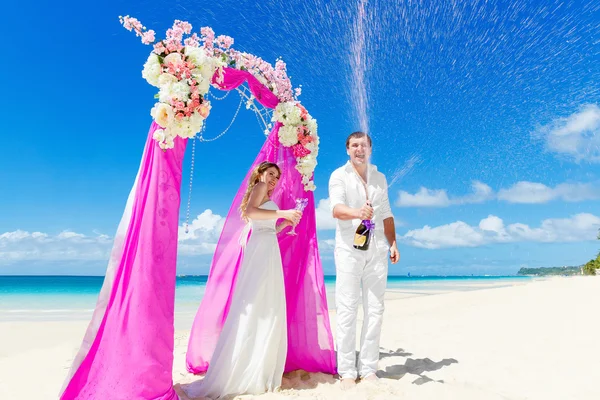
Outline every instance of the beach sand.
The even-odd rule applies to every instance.
[[[328,375],[297,372],[288,375],[282,391],[255,397],[263,399],[400,399],[521,400],[527,399],[556,400],[600,399],[600,386],[597,382],[597,364],[600,357],[600,277],[572,277],[539,280],[507,287],[408,297],[390,291],[387,295],[379,373],[382,378],[378,383],[365,382],[348,391],[342,391],[334,378]],[[56,399],[89,321],[24,322],[0,322],[0,399]],[[185,369],[185,355],[189,331],[177,330],[175,340],[174,383],[187,383],[199,378],[187,373]],[[331,323],[335,330],[335,312],[331,311]],[[238,396],[243,400],[253,396]]]

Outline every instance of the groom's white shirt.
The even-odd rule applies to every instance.
[[[349,160],[345,165],[337,169],[331,174],[329,183],[330,209],[332,213],[335,205],[342,204],[352,208],[360,208],[365,204],[366,197],[364,186]],[[377,244],[377,248],[382,251],[389,251],[389,245],[385,237],[383,223],[385,219],[393,217],[389,201],[387,181],[385,175],[377,170],[376,165],[370,164],[367,183],[369,198],[374,209],[375,237],[371,240]],[[336,247],[352,248],[354,234],[361,221],[357,219],[343,221],[336,218]]]

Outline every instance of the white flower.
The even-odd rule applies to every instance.
[[[161,142],[165,140],[165,131],[162,129],[156,129],[153,135],[153,139],[157,140],[157,141]]]
[[[169,130],[165,130],[159,129],[154,132],[153,137],[158,143],[160,148],[164,150],[169,149],[174,147],[174,139],[172,134]]]
[[[197,112],[195,112],[189,117],[191,130],[193,131],[193,136],[198,132],[200,131],[202,127],[204,122],[204,118]]]
[[[287,147],[292,146],[298,142],[297,131],[297,127],[289,125],[285,125],[279,128],[279,139],[282,144]]]
[[[181,101],[186,101],[189,99],[190,91],[190,87],[186,82],[182,81],[177,82],[162,86],[159,92],[159,100],[162,102],[170,102],[173,98]]]
[[[311,153],[316,155],[317,152],[318,154],[318,145],[316,141],[312,141],[314,142],[309,143],[305,146]]]
[[[315,185],[312,181],[307,184],[304,185],[305,190],[308,191],[314,191],[316,190],[316,186]]]
[[[164,64],[167,65],[172,62],[175,66],[176,65],[182,62],[182,59],[181,54],[175,52],[168,55],[164,58]]]
[[[172,131],[174,136],[179,136],[183,138],[193,138],[196,134],[202,127],[203,121],[202,117],[198,114],[194,113],[191,118],[185,117],[187,118],[178,119],[174,120],[173,123],[169,126],[169,130]]]
[[[185,46],[184,52],[188,60],[196,66],[199,66],[209,62],[208,57],[204,49],[204,48]]]
[[[209,91],[210,87],[210,80],[206,79],[201,75],[197,75],[199,76],[194,76],[197,82],[199,93],[202,95],[204,95]]]
[[[162,68],[159,61],[158,55],[152,52],[149,56],[145,64],[144,63],[144,68],[142,72],[142,76],[147,82],[153,86],[158,87],[159,78],[162,72]]]
[[[308,128],[311,132],[311,134],[315,136],[315,139],[317,136],[317,132],[318,128],[317,121],[313,118],[311,117],[310,116],[306,122],[307,129]]]
[[[151,115],[158,125],[164,128],[170,124],[173,119],[174,115],[173,111],[170,105],[160,102],[155,104],[151,111]]]
[[[316,158],[315,158],[313,154],[309,154],[309,155],[300,159],[299,158],[297,162],[296,169],[303,175],[310,176],[313,172],[317,164]]]
[[[177,77],[171,74],[167,73],[164,73],[160,75],[158,79],[158,83],[160,87],[167,86],[172,84],[178,82],[178,81]]]
[[[296,125],[300,124],[301,120],[300,116],[301,114],[300,109],[292,102],[285,102],[281,103],[277,106],[273,115],[273,120],[279,121],[285,125]]]
[[[159,143],[159,147],[164,150],[171,149],[174,147],[174,141],[173,137],[169,136],[167,136],[164,141],[160,141]]]
[[[185,118],[183,119],[178,119],[174,120],[172,124],[169,126],[169,130],[173,133],[174,136],[179,136],[183,138],[187,138],[193,136],[190,131],[191,131],[189,121]]]
[[[160,88],[159,95],[159,101],[163,102],[168,103],[170,102],[173,96],[173,87],[178,81],[177,77],[171,74],[164,73],[159,76],[158,83]]]

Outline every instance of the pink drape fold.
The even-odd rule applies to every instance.
[[[283,234],[278,235],[283,264],[287,306],[288,350],[285,371],[301,369],[311,372],[336,373],[335,356],[327,305],[323,273],[318,250],[314,196],[313,192],[304,190],[301,174],[295,169],[296,160],[291,149],[279,144],[278,134],[281,124],[277,123],[253,163],[233,200],[214,255],[205,293],[193,324],[186,356],[186,364],[189,372],[202,373],[207,370],[229,309],[237,275],[243,255],[239,240],[245,225],[238,212],[252,170],[262,161],[276,162],[283,171],[275,192],[272,197],[282,210],[294,208],[296,198],[308,198],[308,204],[297,228],[298,236],[291,236]],[[248,72],[226,68],[219,86],[224,90],[230,90],[247,81],[252,92],[259,102],[268,108],[275,108],[278,102],[275,96]]]
[[[174,337],[174,310],[178,224],[179,218],[182,163],[187,141],[176,137],[174,149],[162,151],[152,136],[158,125],[153,122],[149,131],[136,186],[130,221],[123,242],[114,245],[122,247],[121,257],[115,266],[112,282],[106,282],[98,302],[99,325],[91,323],[85,338],[92,338],[89,350],[80,356],[60,398],[64,400],[78,399],[151,400],[177,400],[173,387],[172,376]]]
[[[279,102],[279,99],[253,75],[247,71],[230,68],[223,68],[223,75],[219,76],[218,72],[213,76],[212,83],[218,86],[222,90],[231,90],[236,88],[246,82],[247,82],[252,93],[259,103],[268,108],[274,109]]]

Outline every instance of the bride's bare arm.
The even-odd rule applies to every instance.
[[[247,217],[254,220],[266,220],[282,218],[291,221],[299,219],[300,213],[294,210],[267,210],[259,208],[263,200],[267,195],[267,185],[262,182],[258,182],[252,190],[246,210]]]

